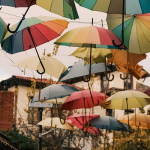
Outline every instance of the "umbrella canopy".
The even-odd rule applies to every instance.
[[[75,0],[60,0],[62,1],[58,0],[37,0],[36,3],[39,6],[51,12],[67,18],[74,19],[75,19],[79,18],[76,8],[74,1]]]
[[[121,131],[128,131],[128,125],[120,122],[116,119],[112,117],[108,116],[102,116],[100,117],[91,119],[89,122],[90,126],[96,127],[97,128],[110,130]],[[132,131],[131,127],[130,130],[131,131]]]
[[[66,82],[67,81],[71,79],[76,79],[76,78],[85,76],[89,74],[89,69],[90,65],[88,64],[89,65],[84,65],[84,60],[80,60],[80,61],[76,63],[72,66],[68,67],[68,71],[67,69],[60,77],[58,81]],[[92,64],[91,67],[91,72],[92,74],[96,73],[105,72],[105,63],[100,63],[96,64]],[[109,70],[108,68],[107,70]]]
[[[39,17],[34,17],[28,18],[24,20],[23,21],[21,25],[15,34],[11,33],[8,30],[2,42],[2,46],[3,50],[7,52],[12,54],[20,52],[25,51],[34,47],[34,45],[32,41],[32,39],[29,33],[28,28],[30,28],[30,31],[34,40],[36,46],[38,46],[45,43],[50,41],[57,37],[67,28],[68,24],[69,23],[65,20],[62,20],[55,18],[47,16],[37,16]],[[15,30],[17,26],[17,24],[15,24],[9,29]]]
[[[0,17],[0,44],[3,39],[7,31],[7,25],[4,20]]]
[[[144,59],[146,59],[146,54],[142,54],[128,53],[127,51],[123,50],[111,49],[111,50],[113,57],[107,59],[106,64],[107,66],[110,63],[114,63],[118,71],[125,73],[127,73],[129,70],[129,73],[136,77],[138,79],[139,79],[145,74],[147,74],[145,73],[147,72],[142,70],[142,66],[138,65],[137,63]]]
[[[129,15],[125,15],[124,18],[124,43],[127,47],[127,49],[126,50],[131,53],[143,54],[149,52],[150,42],[150,18],[150,13],[146,13],[148,14]],[[107,19],[108,29],[115,33],[118,37],[122,37],[122,33],[121,29],[122,25],[122,15],[110,14],[107,17]]]
[[[121,40],[112,32],[106,29],[99,27],[97,27],[92,25],[90,26],[82,27],[73,29],[69,31],[62,36],[57,40],[56,40],[55,44],[69,46],[80,47],[84,47],[101,48],[105,48],[109,49],[114,48],[118,49],[118,47],[115,47],[112,42],[112,40],[115,40],[117,44],[120,44],[121,42]],[[126,48],[125,45],[123,45],[119,48]]]
[[[82,90],[84,91],[80,91],[72,93],[66,100],[63,104],[62,106],[62,110],[71,110],[83,108],[91,108],[95,106],[93,103],[94,100],[94,103],[97,103],[98,100],[100,104],[101,103],[103,102],[105,98],[105,94],[94,91],[91,91],[91,92],[88,90]],[[92,94],[93,99],[91,98],[91,94]],[[107,95],[106,97],[108,97]]]
[[[111,102],[108,104],[103,103],[101,106],[102,106],[106,109],[118,109],[123,110],[133,108],[137,108],[146,106],[146,105],[150,104],[150,97],[144,93],[139,91],[131,91],[128,90],[124,91],[118,92],[114,94],[108,98],[107,98],[105,102]],[[127,102],[126,100],[127,98]],[[128,108],[127,107],[128,105]]]
[[[36,0],[1,0],[0,3],[0,5],[8,6],[15,7],[28,7],[28,6],[36,4]]]
[[[70,116],[66,118],[66,123],[67,121],[70,125],[75,126],[80,129],[84,129],[84,131],[90,132],[97,135],[102,135],[101,131],[98,129],[94,127],[95,128],[91,128],[87,127],[86,129],[85,124],[87,124],[90,119],[97,117],[99,117],[99,115],[90,114],[90,117],[87,113],[86,117],[85,114],[76,114],[71,116]]]
[[[92,48],[91,64],[104,62],[106,61],[106,57],[108,58],[112,57],[112,54],[110,49],[96,48],[98,49]],[[74,52],[69,55],[71,55],[84,60],[84,64],[86,65],[90,63],[90,48],[83,47],[85,48],[77,48]]]
[[[130,115],[129,113],[129,125],[131,126],[135,126],[135,125],[140,127],[138,128],[150,129],[150,116],[145,114],[140,113],[136,113],[135,115],[135,113],[131,113]],[[120,118],[119,119],[120,122],[124,123],[128,123],[128,115],[125,115]]]
[[[74,0],[81,6],[87,8],[91,10],[104,12],[110,14],[122,14],[122,11],[123,7],[122,9],[123,1],[121,0],[95,0],[91,1],[87,0]],[[148,0],[125,0],[125,14],[139,14],[146,13],[150,12],[150,1]]]
[[[55,58],[51,57],[49,57],[44,55],[40,57],[43,64],[45,68],[45,73],[50,75],[56,78],[59,78],[62,73],[66,71],[67,68],[66,68],[64,64],[63,64]],[[37,70],[41,71],[43,70],[41,65],[37,56],[34,56],[27,58],[19,61],[13,64],[13,66],[17,67],[21,67],[26,68],[33,70]]]
[[[41,90],[40,99],[43,100],[45,96],[45,100],[44,103],[51,103],[51,99],[52,100],[57,98],[58,99],[57,101],[59,102],[59,98],[62,98],[68,96],[72,93],[78,91],[79,91],[79,90],[73,87],[62,84],[53,84],[49,86],[44,88]],[[32,100],[31,103],[38,102],[39,100],[39,94],[38,92]]]
[[[64,125],[63,126],[60,122],[60,119],[58,117],[54,117],[52,118],[47,118],[43,120],[38,123],[37,124],[37,125],[48,126],[55,128],[59,128],[71,130],[74,130],[73,127],[71,127],[66,121]]]

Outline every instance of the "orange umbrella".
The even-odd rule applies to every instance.
[[[111,49],[112,55],[113,55],[112,57],[107,59],[106,64],[107,66],[110,63],[114,63],[116,66],[117,70],[124,73],[128,73],[132,74],[135,78],[139,79],[147,72],[142,70],[142,66],[138,65],[137,63],[146,58],[146,54],[142,54],[128,53],[127,51],[123,50]]]

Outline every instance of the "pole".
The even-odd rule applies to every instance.
[[[39,125],[39,150],[42,150],[42,125]],[[39,114],[40,112],[39,121],[42,121],[42,116],[43,108],[39,108]]]

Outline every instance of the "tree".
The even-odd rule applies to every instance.
[[[5,131],[1,131],[9,138],[10,142],[10,144],[16,148],[16,149],[21,150],[36,150],[38,149],[38,145],[37,141],[33,140],[31,136],[25,136],[24,133],[20,134],[19,132],[20,131],[15,128],[13,130],[14,131],[9,130]]]

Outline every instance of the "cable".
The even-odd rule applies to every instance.
[[[0,10],[0,13],[3,13],[8,15],[17,17],[22,18],[22,17],[16,15],[8,14],[10,13],[1,12]]]

